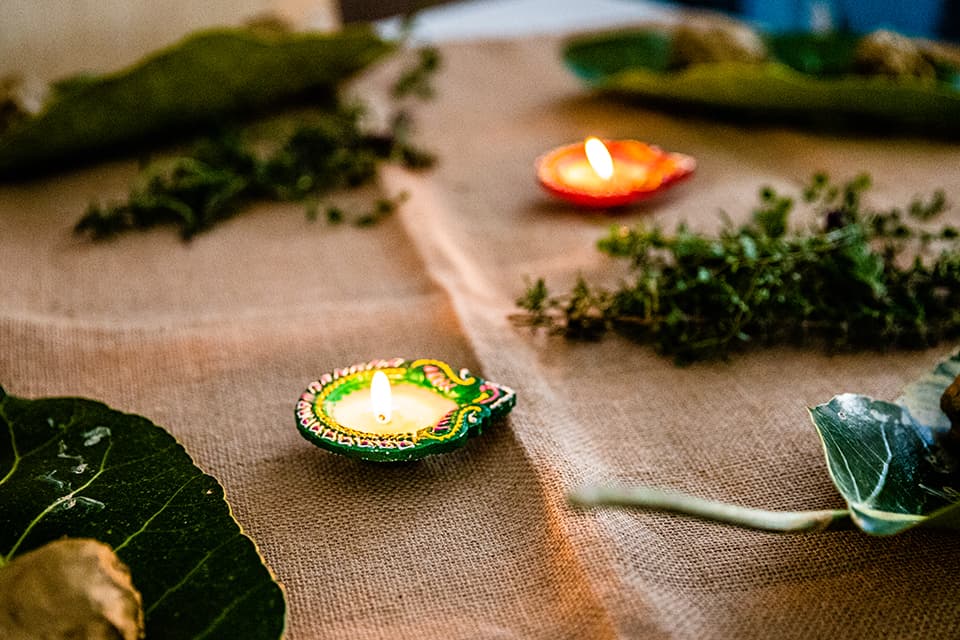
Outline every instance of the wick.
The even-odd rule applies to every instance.
[[[389,420],[385,414],[380,413],[375,416],[377,417],[376,418],[377,422],[381,424],[385,424],[389,422]]]

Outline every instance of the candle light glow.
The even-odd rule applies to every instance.
[[[693,173],[696,167],[695,159],[684,154],[664,152],[657,147],[635,140],[602,140],[590,136],[583,142],[556,148],[537,159],[536,166],[537,177],[542,186],[552,194],[583,207],[602,208],[623,206],[654,195]]]
[[[362,433],[373,434],[412,434],[437,422],[458,405],[442,395],[414,385],[403,383],[391,385],[384,374],[381,383],[375,375],[370,386],[356,391],[338,401],[329,411],[339,424]]]
[[[381,371],[376,371],[371,382],[370,396],[371,402],[371,409],[378,423],[383,424],[389,423],[391,419],[392,407],[392,400],[391,387],[386,374]]]
[[[613,159],[608,150],[601,140],[595,137],[589,137],[585,142],[584,147],[586,156],[589,164],[598,177],[605,181],[609,181],[613,177],[614,171]]]

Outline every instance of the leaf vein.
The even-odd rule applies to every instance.
[[[113,442],[111,441],[104,453],[98,471],[85,483],[76,489],[54,501],[32,520],[3,559],[8,562],[32,530],[41,520],[58,506],[63,503],[72,498],[89,487],[93,482],[103,474],[106,468],[106,464],[113,446]]]
[[[145,614],[149,614],[167,598],[171,594],[176,591],[189,581],[189,580],[212,556],[229,543],[242,535],[239,532],[225,539],[221,544],[207,552],[201,560],[174,585],[167,589],[150,607],[145,610]]]
[[[262,587],[262,585],[256,585],[237,598],[216,617],[206,629],[202,631],[199,635],[195,636],[194,640],[201,640],[210,635],[215,628],[220,625],[235,608],[250,595]]]
[[[875,488],[867,497],[863,503],[867,504],[871,503],[879,494],[883,487],[890,469],[890,465],[892,458],[892,451],[888,440],[886,424],[881,424],[880,432],[886,451],[886,457],[883,461],[882,468],[878,477]]]
[[[13,423],[7,416],[4,408],[2,404],[0,404],[0,417],[5,421],[7,425],[14,459],[13,460],[11,467],[0,481],[0,485],[4,484],[15,472],[19,465],[21,457],[17,448],[16,440]]]
[[[860,496],[859,487],[853,474],[852,470],[846,457],[834,434],[826,430],[821,430],[821,433],[825,440],[829,439],[832,450],[839,456],[843,463],[846,470],[850,486],[856,494],[859,502]]]
[[[135,538],[145,531],[149,526],[176,498],[180,493],[196,479],[203,477],[203,473],[199,471],[196,475],[192,476],[172,494],[168,500],[153,514],[144,522],[140,529],[129,536],[120,544],[114,548],[114,552],[118,552],[129,544]]]

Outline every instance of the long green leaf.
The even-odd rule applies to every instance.
[[[338,82],[360,70],[393,48],[367,28],[358,26],[333,34],[286,34],[237,29],[223,29],[200,32],[115,74],[68,82],[40,113],[19,123],[0,137],[0,176],[21,175],[88,160],[91,155],[144,142],[157,137],[168,138],[173,133],[222,122],[224,116],[257,111],[308,92],[332,92]]]
[[[776,59],[762,64],[724,62],[693,65],[679,70],[669,69],[671,37],[658,29],[632,32],[579,38],[570,42],[564,50],[564,59],[569,67],[592,86],[606,91],[634,96],[656,103],[666,102],[741,114],[750,117],[802,119],[819,123],[861,125],[866,123],[879,123],[944,134],[960,134],[960,89],[948,81],[930,82],[909,78],[895,79],[853,74],[849,36],[773,36],[769,38]]]
[[[960,493],[960,467],[955,452],[943,443],[950,422],[939,408],[940,396],[960,372],[960,352],[908,387],[895,404],[855,394],[838,395],[828,402],[810,409],[811,418],[822,440],[831,477],[848,504],[854,521],[866,532],[877,535],[892,535],[920,525],[960,529],[960,511],[956,508]]]
[[[123,561],[130,567],[134,584],[142,592],[148,637],[193,639],[210,638],[263,640],[281,638],[285,624],[285,599],[254,545],[233,518],[217,480],[198,469],[180,444],[169,434],[143,417],[117,412],[98,402],[74,398],[27,400],[5,395],[0,388],[0,527],[0,567],[17,555],[64,536],[96,538],[112,546]]]

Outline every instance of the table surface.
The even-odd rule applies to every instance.
[[[871,201],[883,206],[944,186],[951,201],[960,202],[960,146],[923,138],[842,136],[777,126],[695,119],[590,96],[560,64],[556,36],[445,43],[436,99],[416,109],[419,137],[441,157],[437,169],[422,175],[388,167],[380,177],[383,190],[411,194],[399,214],[371,230],[309,223],[298,205],[262,204],[186,245],[164,229],[94,245],[72,236],[71,225],[90,201],[121,198],[136,172],[136,162],[119,160],[0,190],[0,381],[9,393],[27,397],[80,394],[147,417],[171,430],[204,469],[222,480],[236,515],[287,589],[290,638],[950,638],[960,626],[960,540],[924,531],[878,540],[855,531],[789,536],[741,530],[664,514],[610,510],[578,512],[565,504],[564,492],[583,483],[647,483],[764,509],[842,508],[805,409],[846,390],[889,399],[951,349],[834,356],[787,348],[749,353],[730,361],[677,368],[648,349],[616,338],[585,344],[530,334],[507,321],[526,276],[543,275],[559,291],[581,274],[614,282],[624,271],[594,249],[611,220],[549,201],[534,182],[532,162],[543,150],[592,135],[640,138],[699,158],[698,174],[669,194],[614,219],[715,229],[721,209],[741,219],[763,184],[794,189],[817,169],[842,177],[868,170],[876,182]],[[335,367],[388,356],[437,357],[515,388],[520,399],[510,418],[457,452],[406,465],[368,465],[315,449],[296,432],[292,408],[306,384]],[[383,83],[375,73],[355,89],[373,95]]]

